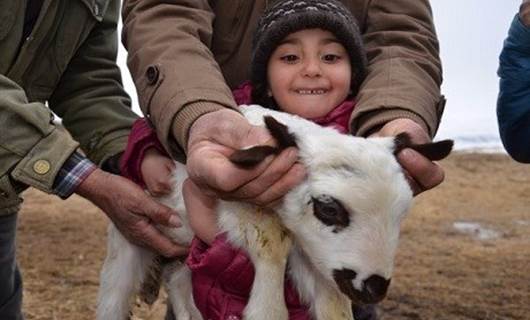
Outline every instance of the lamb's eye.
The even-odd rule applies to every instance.
[[[350,222],[349,213],[339,201],[327,195],[323,195],[312,198],[313,203],[314,215],[321,221],[326,225],[331,226],[336,226],[336,231],[348,226]]]
[[[318,211],[319,215],[323,217],[325,217],[329,219],[332,219],[338,216],[339,214],[340,207],[338,206],[336,202],[332,202],[328,203],[323,202],[315,201],[314,205],[315,211]]]

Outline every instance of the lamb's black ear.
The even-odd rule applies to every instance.
[[[265,146],[257,146],[246,149],[236,151],[229,157],[230,161],[242,167],[250,168],[258,164],[268,156],[272,154],[277,154],[287,148],[292,146],[296,147],[295,137],[288,131],[288,127],[279,122],[271,116],[265,116],[264,119],[265,124],[268,129],[277,142],[278,146],[276,147],[264,145]]]
[[[278,144],[279,152],[289,147],[297,147],[296,140],[295,136],[289,132],[288,128],[283,124],[279,122],[271,116],[265,116],[264,119],[265,124],[271,134],[276,140]]]
[[[242,167],[249,168],[254,166],[258,164],[265,159],[269,155],[278,153],[278,147],[269,146],[265,145],[266,146],[257,146],[246,149],[238,150],[236,151],[229,157],[230,161]]]
[[[394,154],[396,155],[402,150],[412,145],[411,139],[408,133],[400,133],[395,137],[394,142],[395,146],[394,150]]]
[[[452,149],[454,144],[453,140],[444,140],[436,142],[423,144],[412,144],[410,136],[406,133],[399,133],[395,138],[395,144],[394,155],[398,153],[405,148],[410,148],[416,151],[432,161],[437,161],[443,159],[449,155]]]

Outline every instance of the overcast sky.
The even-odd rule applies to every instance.
[[[438,137],[449,137],[458,139],[473,138],[480,136],[490,140],[497,140],[498,136],[495,109],[498,86],[498,79],[496,72],[498,65],[498,57],[509,26],[522,0],[431,0],[435,22],[440,42],[442,60],[444,71],[444,81],[442,89],[448,100]],[[131,95],[135,97],[134,87],[125,66],[125,55],[121,49],[119,60],[123,70],[125,86]]]
[[[439,137],[451,137],[456,138],[464,136],[487,135],[497,138],[498,134],[496,119],[496,100],[498,92],[498,78],[496,73],[498,66],[498,57],[511,22],[522,0],[431,0],[435,21],[440,42],[442,60],[444,71],[444,81],[442,89],[448,100],[439,133]]]

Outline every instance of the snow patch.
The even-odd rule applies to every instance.
[[[500,237],[501,233],[495,230],[483,227],[480,223],[474,222],[464,222],[460,221],[455,223],[454,221],[453,226],[458,232],[470,235],[479,240],[487,240],[496,239]]]
[[[525,226],[529,226],[530,224],[530,220],[515,220],[515,224]]]

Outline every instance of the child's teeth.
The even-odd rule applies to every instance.
[[[321,90],[299,90],[299,93],[302,94],[324,94],[325,92],[326,91],[319,89]]]

